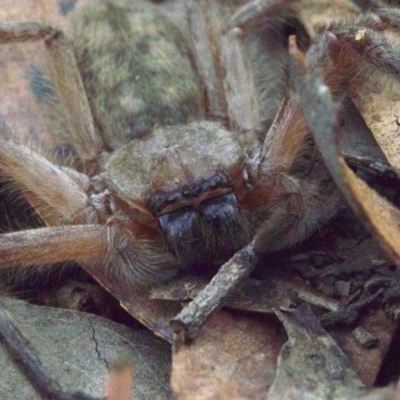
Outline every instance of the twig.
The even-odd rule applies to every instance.
[[[257,258],[252,243],[247,246],[238,252],[226,263],[220,268],[218,272],[206,287],[197,295],[195,299],[178,314],[171,322],[171,327],[178,336],[178,338],[186,342],[195,338],[201,327],[214,310],[221,306],[224,299],[230,295],[244,278],[248,276],[255,266]]]

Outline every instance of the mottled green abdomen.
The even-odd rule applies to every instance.
[[[201,83],[193,64],[186,41],[181,32],[164,16],[158,13],[153,7],[127,4],[123,5],[108,1],[97,1],[92,5],[85,7],[77,17],[71,34],[79,68],[97,126],[106,143],[114,149],[140,135],[147,132],[154,127],[186,123],[202,117],[202,102],[203,93]]]

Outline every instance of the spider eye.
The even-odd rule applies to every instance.
[[[148,202],[148,208],[153,214],[155,216],[159,217],[165,214],[187,207],[198,207],[200,204],[209,199],[218,197],[233,192],[233,185],[229,177],[225,173],[219,172],[209,179],[198,179],[192,184],[185,184],[174,190],[166,193],[159,193],[153,196]]]

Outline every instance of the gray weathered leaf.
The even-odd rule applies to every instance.
[[[34,306],[21,301],[3,298],[1,304],[11,317],[14,323],[29,342],[29,347],[40,360],[50,377],[57,380],[65,391],[80,391],[95,397],[104,397],[105,382],[111,361],[126,359],[132,363],[134,372],[131,394],[131,399],[168,399],[170,367],[170,347],[147,331],[133,331],[126,327],[94,315],[55,308]],[[4,348],[0,348],[0,366],[1,370],[0,387],[0,399],[5,400],[33,400],[40,399],[26,379],[11,361]]]

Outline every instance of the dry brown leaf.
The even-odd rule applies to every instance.
[[[195,341],[190,344],[175,343],[175,347],[173,355],[173,369],[171,383],[173,392],[178,399],[190,399],[194,400],[203,399],[265,399],[269,387],[275,375],[276,361],[279,350],[286,339],[278,321],[273,317],[259,316],[237,313],[222,310],[213,314],[202,329]]]
[[[317,75],[307,76],[299,85],[299,95],[304,116],[312,131],[325,162],[337,184],[344,194],[347,200],[361,220],[391,258],[394,263],[400,264],[400,250],[398,244],[400,240],[400,211],[394,206],[372,189],[347,166],[336,140],[337,122],[336,110],[328,88]]]
[[[382,70],[369,66],[369,73],[362,76],[361,85],[357,85],[357,90],[354,90],[349,93],[379,145],[391,165],[398,171],[400,170],[400,113],[398,107],[400,96],[400,81],[393,76],[384,73]]]

